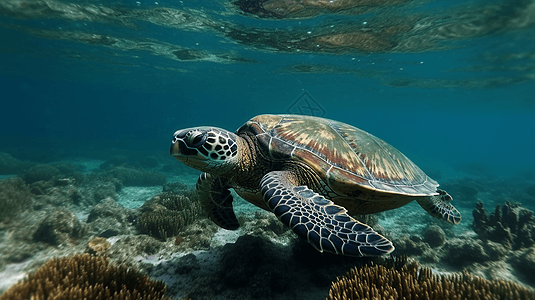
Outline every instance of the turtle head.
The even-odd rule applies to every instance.
[[[235,165],[238,158],[238,141],[239,137],[233,133],[220,128],[210,127],[197,127],[175,131],[171,147],[170,154],[180,161],[189,166],[202,171],[216,174],[226,172]]]

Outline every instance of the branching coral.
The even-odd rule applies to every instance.
[[[161,240],[165,241],[167,237],[176,236],[185,223],[180,212],[175,211],[163,210],[153,212],[145,212],[138,218],[136,222],[136,226],[141,233],[148,234],[152,236]]]
[[[37,300],[46,299],[64,300],[81,299],[117,299],[143,300],[170,299],[165,297],[166,287],[162,281],[155,281],[137,271],[130,269],[125,266],[110,264],[108,258],[94,256],[87,254],[79,254],[74,256],[50,260],[25,279],[12,287],[0,296],[0,300],[23,299],[33,299]]]
[[[535,299],[535,292],[511,282],[500,280],[488,280],[468,274],[467,272],[457,275],[442,276],[433,274],[430,268],[420,268],[416,262],[410,263],[401,263],[389,265],[367,265],[353,268],[343,277],[333,282],[327,300],[372,299],[378,300],[385,299],[403,299],[407,300],[416,299],[471,299],[475,300],[482,299],[488,300],[499,299],[513,299],[522,300]]]
[[[473,226],[474,230],[482,239],[486,239],[506,245],[514,250],[529,247],[535,244],[535,214],[529,210],[508,202],[502,205],[497,205],[494,212],[488,215],[483,206],[483,202],[478,202],[473,212],[474,220]]]
[[[145,203],[141,209],[143,212],[136,222],[136,226],[141,233],[145,233],[162,240],[164,240],[168,237],[176,236],[181,228],[190,224],[204,215],[200,204],[196,196],[188,197],[179,194],[169,193],[163,193],[154,197]]]

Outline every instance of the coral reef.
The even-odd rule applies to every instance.
[[[41,164],[32,167],[23,174],[22,177],[26,183],[31,184],[40,181],[48,181],[61,174],[60,170],[52,165],[45,164]]]
[[[19,174],[24,172],[28,169],[32,167],[35,163],[21,161],[15,158],[8,153],[0,152],[0,175],[4,175]]]
[[[250,298],[252,299],[271,294],[281,292],[288,288],[288,271],[280,256],[275,252],[270,250],[262,238],[247,235],[239,237],[236,243],[227,245],[223,248],[221,260],[220,278],[224,284],[232,288],[246,287],[251,286],[258,282],[263,282],[263,284],[250,291]]]
[[[136,226],[140,233],[149,235],[164,241],[169,237],[176,236],[185,223],[183,216],[180,212],[166,209],[156,210],[158,211],[144,212],[136,221]]]
[[[81,200],[80,198],[79,204],[82,204],[86,206],[91,206],[100,203],[102,200],[110,198],[118,201],[118,197],[117,193],[123,188],[123,183],[119,179],[113,178],[109,176],[104,176],[99,173],[92,173],[84,176],[75,182],[83,196]]]
[[[141,216],[136,220],[136,226],[141,233],[150,235],[164,241],[166,238],[176,236],[182,228],[192,223],[196,220],[204,216],[200,203],[196,197],[189,198],[181,194],[167,193],[163,193],[154,197],[145,203],[140,209],[142,212]]]
[[[478,234],[481,239],[494,241],[503,244],[508,248],[515,250],[523,248],[529,247],[535,244],[535,216],[533,212],[510,202],[501,205],[497,205],[493,213],[488,215],[481,202],[477,202],[476,207],[473,212],[474,221],[473,226],[474,231]]]
[[[511,299],[526,300],[535,298],[535,291],[526,288],[511,282],[500,280],[488,280],[471,275],[466,272],[458,275],[448,275],[442,276],[436,275],[428,268],[420,268],[418,264],[414,263],[394,263],[390,266],[378,265],[367,265],[352,268],[345,276],[333,282],[327,300],[356,299],[462,299]]]
[[[31,208],[33,201],[33,195],[30,191],[29,187],[25,184],[23,180],[19,178],[11,178],[4,180],[0,180],[0,222],[7,222],[10,220],[18,217],[19,213]]]
[[[88,242],[88,245],[87,252],[94,255],[103,255],[111,246],[111,245],[105,238],[99,237],[95,237]]]
[[[446,235],[442,228],[440,226],[436,225],[432,225],[427,227],[424,233],[424,242],[428,243],[433,248],[441,246],[446,242]]]
[[[61,208],[56,210],[47,216],[38,226],[33,236],[35,241],[45,242],[51,245],[59,245],[67,243],[69,244],[76,243],[76,240],[82,237],[85,231],[83,226],[75,215],[69,210],[65,208]]]
[[[50,260],[21,282],[13,286],[0,296],[0,300],[19,299],[56,299],[60,300],[83,299],[136,299],[143,300],[170,299],[165,296],[166,287],[163,282],[152,280],[147,276],[137,271],[122,265],[111,264],[108,258],[100,256],[94,256],[87,254],[79,254],[71,257],[67,257]]]
[[[92,207],[91,211],[90,211],[86,221],[88,230],[100,237],[108,238],[113,236],[134,233],[131,227],[131,223],[134,221],[137,214],[134,210],[128,209],[119,204],[112,198],[108,197],[100,202],[100,203]]]
[[[517,256],[512,259],[512,263],[523,277],[526,281],[532,284],[535,284],[535,246],[533,246],[521,252]]]

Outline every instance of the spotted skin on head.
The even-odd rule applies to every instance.
[[[180,130],[175,132],[171,148],[171,153],[172,155],[179,152],[185,156],[197,156],[197,158],[203,158],[209,161],[217,162],[218,161],[224,161],[230,158],[235,158],[238,153],[237,141],[235,135],[225,130],[213,127],[198,127],[196,128],[192,128]],[[176,145],[178,145],[178,149],[173,152],[173,149],[177,149]]]

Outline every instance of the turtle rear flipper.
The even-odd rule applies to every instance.
[[[417,201],[421,207],[434,217],[447,221],[449,223],[456,225],[460,223],[462,218],[460,212],[449,202],[453,199],[448,193],[442,190],[436,189],[439,195],[424,197],[417,199]]]
[[[346,209],[335,204],[305,186],[295,186],[288,178],[293,174],[288,171],[274,171],[265,175],[261,182],[261,188],[262,196],[269,207],[281,221],[301,237],[306,239],[310,244],[319,251],[323,251],[351,256],[376,256],[391,253],[394,249],[391,242],[376,232],[369,226],[354,219],[348,215]]]
[[[220,177],[212,175],[208,173],[202,173],[199,178],[196,186],[199,199],[209,218],[211,220],[216,224],[224,229],[233,230],[239,229],[240,225],[234,213],[232,204],[233,198],[227,185],[227,180]]]

